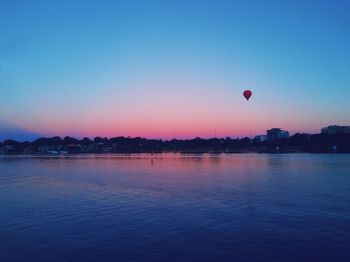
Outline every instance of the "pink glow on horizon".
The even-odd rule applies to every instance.
[[[138,88],[130,88],[130,92],[122,94],[112,92],[107,96],[96,97],[93,102],[76,107],[66,108],[52,102],[42,102],[37,108],[33,108],[32,118],[15,117],[11,116],[8,121],[21,128],[45,136],[61,136],[88,137],[92,138],[98,136],[105,137],[128,136],[134,137],[161,138],[169,139],[173,138],[214,137],[252,137],[256,135],[265,134],[267,129],[278,127],[288,130],[292,133],[299,132],[318,132],[321,127],[329,124],[305,115],[302,108],[295,108],[292,113],[288,107],[284,106],[284,101],[276,101],[273,106],[267,104],[264,95],[255,90],[254,97],[248,101],[241,95],[241,90],[237,89],[237,95],[230,96],[225,93],[217,92],[204,84],[192,83],[194,82],[169,84],[166,80],[155,81],[150,84],[135,84]],[[139,89],[139,85],[147,85]]]
[[[17,126],[26,130],[45,136],[59,136],[63,137],[67,135],[77,137],[88,137],[92,138],[97,136],[110,137],[123,136],[172,139],[173,138],[187,138],[200,137],[207,138],[216,136],[217,137],[251,137],[261,134],[265,134],[267,129],[274,127],[280,127],[293,133],[298,132],[318,132],[319,128],[312,129],[307,125],[311,125],[322,127],[322,123],[305,119],[298,120],[288,116],[281,121],[274,117],[273,112],[269,113],[271,117],[265,118],[266,112],[257,110],[256,112],[254,107],[249,105],[237,106],[240,110],[231,109],[219,110],[209,110],[212,106],[201,105],[183,106],[176,110],[171,107],[162,107],[159,111],[157,105],[150,105],[146,107],[136,107],[132,110],[124,110],[120,108],[107,107],[94,110],[91,106],[90,110],[79,116],[65,116],[59,113],[55,112],[42,113],[34,118],[18,121],[11,121]],[[294,125],[297,121],[298,126]]]
[[[29,131],[37,133],[43,136],[59,136],[63,137],[67,135],[75,137],[88,137],[92,138],[98,136],[105,137],[128,136],[134,137],[161,138],[166,139],[179,138],[177,139],[200,137],[206,138],[215,137],[244,137],[246,136],[251,137],[261,134],[265,134],[266,130],[273,127],[280,127],[288,130],[293,133],[298,132],[309,132],[305,129],[294,129],[291,123],[272,124],[273,120],[268,122],[260,118],[255,119],[235,118],[233,120],[222,118],[220,119],[216,117],[208,118],[199,116],[194,118],[188,117],[181,118],[173,116],[173,118],[156,118],[148,119],[147,117],[143,118],[128,118],[113,122],[109,122],[107,118],[89,118],[72,121],[65,119],[59,119],[55,117],[43,120],[33,128],[28,121],[27,125],[18,126]],[[315,132],[320,131],[316,129]]]

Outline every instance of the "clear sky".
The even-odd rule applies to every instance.
[[[0,138],[26,138],[34,136],[72,135],[77,137],[90,136],[138,136],[162,138],[209,137],[214,136],[251,136],[263,133],[270,127],[280,127],[293,132],[319,132],[320,128],[332,124],[350,125],[350,1],[306,1],[302,0],[284,1],[263,1],[173,0],[165,1],[139,0],[114,1],[64,0],[33,1],[0,0]],[[251,89],[254,96],[247,102],[241,94],[245,89]]]

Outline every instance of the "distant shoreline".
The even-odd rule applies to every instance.
[[[20,142],[13,140],[7,140],[0,143],[0,155],[28,154],[37,155],[54,155],[77,154],[128,154],[147,153],[151,154],[162,153],[203,154],[240,154],[255,153],[259,154],[264,153],[315,153],[319,154],[338,153],[350,153],[350,134],[336,134],[332,135],[328,134],[296,134],[292,136],[278,139],[260,141],[259,139],[241,138],[213,138],[207,139],[199,138],[179,140],[175,139],[169,140],[124,137],[106,138],[97,137],[92,140],[88,138],[76,139],[71,137],[59,138],[61,137],[41,138],[31,142]]]
[[[0,153],[0,156],[8,157],[15,156],[31,156],[35,157],[46,156],[54,157],[75,156],[83,156],[96,155],[105,156],[110,155],[108,156],[135,155],[147,155],[151,156],[168,155],[213,155],[211,156],[218,155],[247,155],[251,154],[262,155],[268,155],[272,154],[276,155],[279,154],[283,155],[292,154],[298,155],[299,154],[313,154],[317,155],[344,154],[350,154],[350,152],[319,152],[297,151],[281,151],[277,152],[269,151],[264,152],[252,151],[223,152],[199,151],[165,151],[163,152],[97,152],[81,153],[83,152],[77,153]]]

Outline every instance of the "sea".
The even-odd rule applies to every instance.
[[[350,155],[330,154],[168,154],[93,155],[32,156],[28,155],[0,156],[0,262],[30,261],[37,262],[75,262],[79,261],[110,262],[137,261],[158,262],[245,261],[249,262],[262,261],[270,262],[279,261],[350,261]]]

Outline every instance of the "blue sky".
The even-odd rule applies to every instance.
[[[330,124],[349,124],[350,68],[350,1],[122,1],[18,1],[0,0],[0,130],[15,130],[47,136],[54,135],[94,136],[135,135],[166,138],[176,133],[183,137],[210,136],[215,128],[219,135],[239,136],[262,133],[268,128],[276,126],[295,132],[318,132],[322,126]],[[242,97],[243,89],[252,89],[253,95],[248,108]],[[6,136],[11,136],[11,132],[6,131]]]

